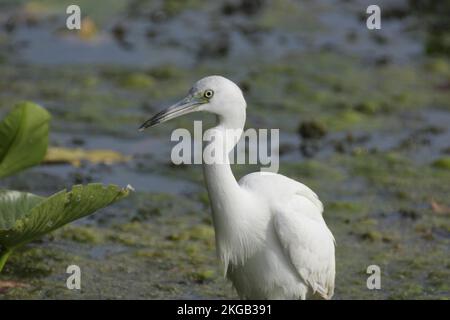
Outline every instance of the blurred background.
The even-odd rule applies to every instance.
[[[191,129],[195,114],[139,134],[137,127],[160,108],[184,96],[194,81],[211,74],[224,75],[240,85],[247,100],[247,128],[280,128],[280,172],[307,184],[318,193],[325,206],[325,218],[337,241],[336,299],[441,299],[450,297],[450,221],[450,5],[448,1],[270,0],[172,0],[162,1],[140,0],[121,1],[1,0],[0,5],[0,116],[4,116],[17,101],[29,100],[44,106],[52,115],[49,152],[43,164],[0,181],[0,186],[47,196],[78,183],[101,182],[133,186],[137,191],[120,203],[55,232],[13,254],[0,278],[11,282],[8,287],[0,287],[0,298],[63,299],[176,298],[199,299],[238,298],[225,279],[215,253],[214,234],[200,165],[173,166],[170,161],[170,132],[178,126]],[[67,290],[65,269],[72,263],[82,267],[82,291]],[[72,3],[81,7],[82,30],[66,30],[66,7]],[[382,268],[381,290],[366,289],[366,268],[374,263]],[[372,3],[381,7],[381,30],[366,29],[366,8]],[[259,167],[234,165],[233,170],[238,177]]]

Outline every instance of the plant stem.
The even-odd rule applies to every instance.
[[[2,249],[0,249],[0,272],[1,272],[8,258],[12,251],[12,250],[4,248]]]

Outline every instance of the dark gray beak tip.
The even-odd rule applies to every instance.
[[[159,123],[160,123],[160,120],[158,119],[152,118],[148,120],[141,125],[138,130],[139,131],[141,132],[150,127],[154,126]]]
[[[138,129],[139,133],[140,132],[144,131],[147,127],[146,123],[145,123],[141,125]]]

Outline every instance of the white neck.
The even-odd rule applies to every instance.
[[[211,148],[217,152],[221,152],[225,155],[216,163],[209,164],[204,161],[203,168],[205,179],[211,202],[213,205],[213,211],[216,215],[220,211],[224,211],[227,205],[231,203],[236,194],[240,192],[240,188],[234,176],[230,166],[229,157],[230,152],[232,152],[242,133],[245,122],[245,110],[240,115],[223,117],[224,116],[217,116],[218,124],[213,128],[208,130],[204,136],[214,136],[205,148]]]
[[[217,244],[219,254],[227,266],[229,259],[233,260],[231,256],[228,243],[229,239],[236,239],[236,233],[239,229],[241,220],[242,209],[239,201],[246,197],[246,193],[239,185],[234,176],[230,166],[228,155],[233,149],[237,142],[230,139],[226,139],[228,131],[239,130],[242,132],[245,121],[245,108],[242,115],[234,117],[218,117],[218,125],[211,130],[218,139],[213,140],[204,148],[213,146],[217,150],[226,150],[227,155],[222,163],[208,164],[204,162],[203,166],[203,170],[212,210]]]

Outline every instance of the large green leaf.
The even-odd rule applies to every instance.
[[[68,223],[88,215],[99,209],[104,207],[117,201],[128,195],[129,189],[122,189],[113,185],[106,186],[97,184],[89,184],[85,186],[79,185],[74,186],[70,192],[64,190],[53,195],[47,198],[42,198],[31,194],[14,191],[0,191],[0,272],[2,267],[1,263],[2,257],[2,251],[6,256],[5,261],[10,252],[17,247],[46,234]]]
[[[0,190],[0,231],[8,230],[14,227],[15,222],[26,216],[31,210],[35,206],[44,199],[44,198],[28,193],[16,191],[8,190]]]
[[[12,111],[8,114],[0,124],[0,178],[17,172],[21,170],[40,163],[44,157],[47,149],[50,115],[46,110],[39,106],[30,102],[24,102],[16,105]]]
[[[8,197],[2,196],[0,192],[0,245],[4,248],[12,248],[30,241],[54,230],[68,223],[88,215],[122,198],[128,194],[128,189],[122,189],[113,185],[105,186],[99,183],[85,185],[75,185],[70,192],[63,190],[47,198],[42,198],[32,195],[15,191],[2,191]]]

